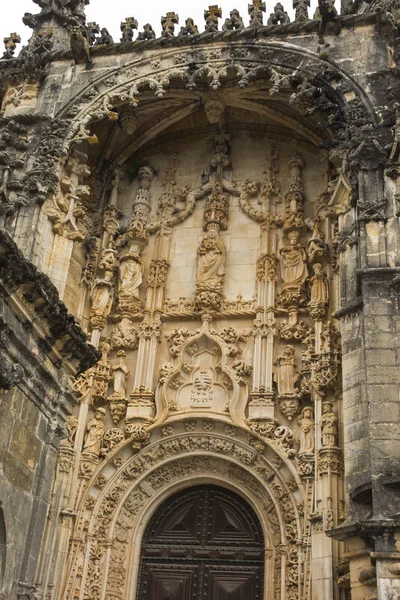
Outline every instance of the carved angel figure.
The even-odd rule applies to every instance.
[[[292,395],[297,394],[297,389],[295,385],[299,377],[299,374],[295,365],[294,350],[295,349],[288,345],[284,349],[283,354],[277,357],[274,362],[275,368],[275,380],[277,384],[279,395]]]
[[[106,430],[103,420],[106,413],[105,408],[98,408],[95,412],[95,416],[88,422],[87,428],[88,434],[84,446],[83,451],[92,454],[96,456],[100,456],[101,447],[104,434]]]
[[[291,231],[288,235],[289,243],[282,248],[280,252],[281,258],[280,257],[281,274],[284,284],[297,284],[301,286],[304,284],[308,277],[308,272],[306,262],[306,254],[304,249],[299,242],[300,236],[299,231]]]
[[[315,429],[314,431],[315,422],[313,416],[313,410],[309,407],[305,407],[301,413],[298,419],[299,426],[298,439],[300,447],[299,452],[300,454],[304,453],[309,454],[313,454],[315,447]]]
[[[337,447],[337,439],[338,429],[337,424],[338,420],[333,410],[333,404],[330,402],[325,402],[323,406],[323,411],[321,419],[322,433],[322,447]]]
[[[198,249],[198,264],[197,283],[217,284],[221,284],[225,274],[225,265],[226,253],[225,246],[219,235],[217,230],[211,229],[205,234],[201,243]]]

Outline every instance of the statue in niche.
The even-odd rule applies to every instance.
[[[225,273],[225,267],[226,253],[225,246],[216,229],[210,229],[204,236],[202,241],[198,249],[198,261],[197,282],[201,284],[222,284]]]
[[[280,396],[291,395],[297,395],[298,390],[295,385],[299,377],[299,374],[295,365],[294,348],[288,345],[283,349],[283,354],[278,356],[274,361],[275,369],[275,379],[278,389],[278,393]]]
[[[296,230],[289,232],[288,237],[289,243],[282,248],[280,252],[280,258],[281,274],[284,284],[296,285],[303,286],[308,277],[308,272],[306,262],[306,252],[299,242],[300,233]]]
[[[322,435],[322,446],[326,448],[332,448],[337,446],[338,424],[337,426],[338,420],[333,410],[333,404],[330,402],[325,402],[323,405],[323,411],[321,419]]]
[[[60,442],[60,446],[67,446],[71,447],[73,446],[79,422],[77,418],[73,414],[67,418],[66,425],[67,437]]]
[[[129,372],[125,359],[126,357],[126,353],[124,350],[120,350],[116,353],[119,360],[117,364],[112,366],[113,375],[114,379],[113,384],[114,391],[113,395],[117,396],[121,398],[125,398],[126,392],[127,382],[126,382]]]
[[[325,313],[325,308],[329,302],[329,290],[326,275],[323,271],[323,266],[319,263],[315,263],[313,266],[314,275],[310,278],[311,294],[311,298],[308,305],[311,317],[314,319],[319,320],[323,318]]]
[[[191,407],[210,407],[212,403],[213,398],[212,381],[211,375],[205,370],[201,370],[199,374],[194,378],[193,385],[191,395]]]
[[[322,262],[329,257],[329,251],[327,243],[326,244],[324,233],[321,232],[318,227],[319,223],[318,219],[314,223],[313,233],[308,243],[308,255],[311,263],[314,263],[315,261]]]
[[[107,318],[111,310],[113,298],[113,271],[106,270],[103,278],[97,278],[94,283],[91,292],[91,300],[90,323],[94,329],[101,329],[105,326]]]
[[[140,311],[141,305],[139,297],[139,289],[143,280],[143,265],[140,256],[140,247],[135,244],[131,244],[128,254],[121,258],[119,272],[119,291],[118,300],[119,308],[123,311],[136,313]]]
[[[107,411],[103,408],[98,408],[95,412],[95,416],[90,420],[87,426],[88,434],[84,446],[83,451],[94,455],[99,457],[102,445],[102,441],[106,430],[104,423],[104,417]]]
[[[300,444],[299,454],[313,454],[315,447],[315,422],[313,416],[313,410],[309,407],[305,407],[301,413],[298,419],[299,429],[298,436],[299,446]]]

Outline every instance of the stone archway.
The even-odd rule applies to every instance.
[[[206,598],[224,598],[231,600],[240,600],[250,597],[256,600],[263,598],[264,560],[264,538],[260,522],[253,510],[241,496],[218,486],[203,485],[188,488],[171,496],[156,510],[147,527],[143,539],[137,600],[188,600],[200,596]]]

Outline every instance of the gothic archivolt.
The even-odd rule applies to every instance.
[[[158,504],[172,491],[202,480],[217,480],[247,496],[256,508],[261,520],[267,542],[267,568],[274,582],[275,595],[278,599],[282,565],[286,574],[289,594],[294,597],[296,584],[300,585],[303,569],[299,556],[299,545],[304,525],[304,487],[292,465],[278,450],[264,442],[260,438],[219,420],[185,418],[179,422],[152,429],[146,444],[139,452],[135,444],[122,440],[107,455],[107,463],[98,469],[89,453],[83,453],[79,472],[77,514],[74,537],[82,540],[82,547],[70,554],[69,574],[66,597],[74,597],[83,584],[86,594],[95,595],[99,587],[116,597],[122,598],[132,590],[137,574],[140,546],[139,538],[143,533],[145,524]],[[132,581],[129,576],[130,565],[137,565]]]

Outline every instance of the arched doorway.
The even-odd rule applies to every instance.
[[[216,486],[204,485],[190,488],[173,495],[162,504],[149,522],[143,540],[137,600],[259,600],[263,599],[264,569],[264,538],[258,518],[248,503],[235,493]]]

